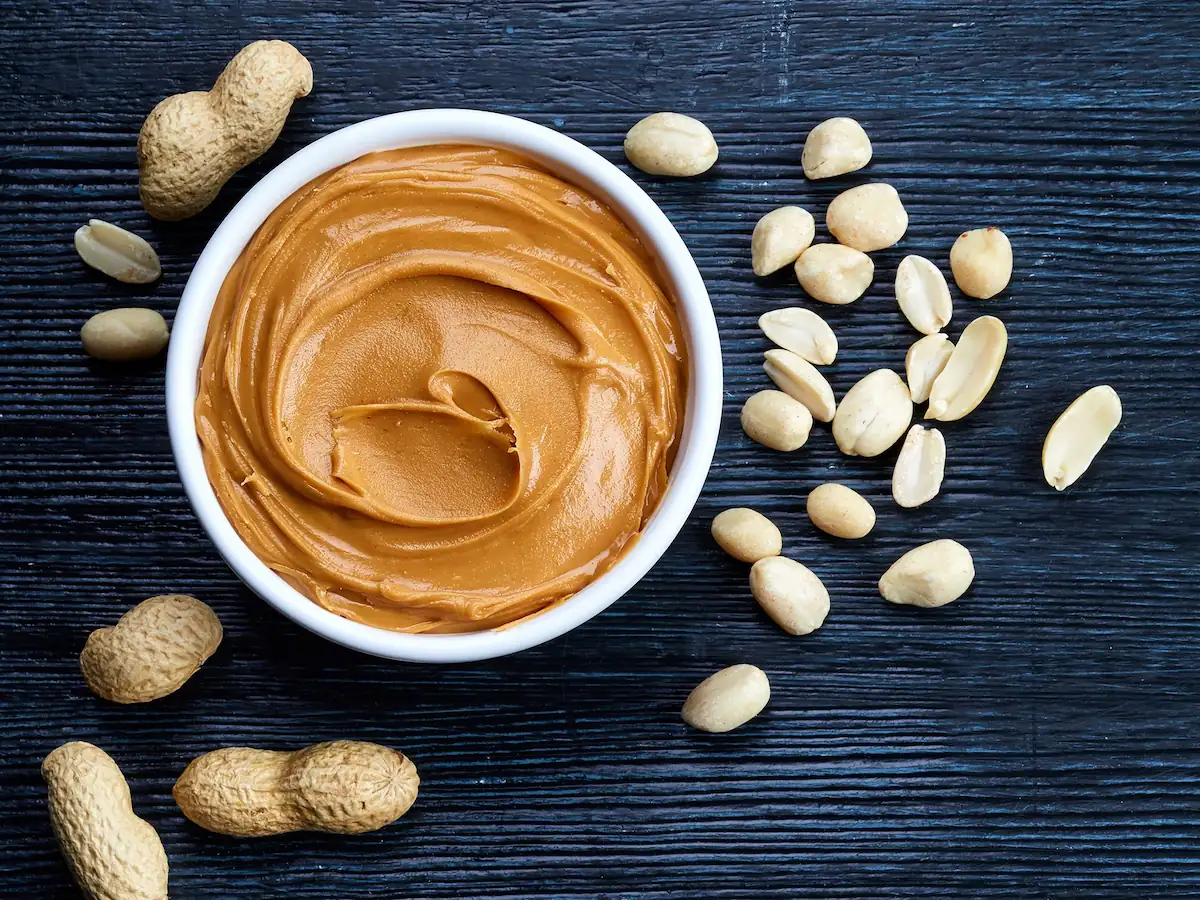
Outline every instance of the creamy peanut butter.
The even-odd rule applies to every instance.
[[[230,271],[217,297],[201,366],[196,421],[209,478],[236,532],[263,561],[315,602],[349,619],[407,632],[460,632],[502,626],[559,604],[611,567],[636,539],[664,491],[682,421],[685,389],[684,348],[674,307],[658,284],[650,255],[612,211],[582,191],[514,153],[476,147],[438,146],[370,154],[312,181],[281,205],[265,222]]]

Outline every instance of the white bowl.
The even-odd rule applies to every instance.
[[[717,439],[722,405],[721,356],[717,328],[705,285],[689,252],[670,222],[643,190],[615,166],[575,140],[531,122],[509,116],[472,110],[437,109],[397,113],[365,121],[334,132],[291,156],[256,184],[225,218],[202,253],[188,281],[173,324],[166,375],[167,410],[170,438],[180,477],[198,518],[227,564],[256,593],[295,622],[338,644],[377,656],[420,662],[464,662],[508,655],[558,637],[595,616],[628,591],[663,555],[691,512],[708,472]],[[448,635],[401,634],[350,621],[320,607],[272,572],[242,541],[221,509],[207,476],[194,423],[194,409],[202,350],[214,301],[225,276],[251,237],[276,206],[313,178],[373,151],[441,143],[485,145],[521,152],[606,202],[636,232],[659,262],[661,281],[675,298],[689,353],[688,393],[682,438],[667,489],[638,541],[615,566],[561,605],[516,625],[493,631]]]

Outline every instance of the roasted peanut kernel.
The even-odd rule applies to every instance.
[[[991,316],[983,316],[974,320],[965,328],[942,371],[934,381],[930,391],[929,406],[924,418],[945,421],[953,421],[963,418],[977,407],[991,389],[999,372],[1007,347],[1007,330],[1000,320]]]
[[[893,471],[892,488],[893,497],[900,507],[913,508],[932,500],[939,492],[944,475],[946,452],[944,437],[938,429],[927,429],[918,424],[911,427],[899,454]]]
[[[770,700],[770,687],[766,674],[759,668],[746,664],[739,664],[721,670],[701,682],[689,695],[683,707],[682,718],[688,725],[699,730],[714,733],[728,732],[748,722],[760,713]]]
[[[836,406],[832,389],[828,382],[816,368],[796,354],[786,350],[768,350],[765,355],[764,371],[780,389],[803,404],[816,419],[825,422],[831,421],[835,415]]]
[[[864,252],[880,250],[896,244],[907,231],[908,216],[896,190],[892,185],[884,183],[871,183],[852,188],[835,197],[827,209],[826,224],[831,234],[842,244]]]
[[[1048,433],[1043,447],[1042,460],[1044,475],[1048,484],[1060,491],[1074,484],[1088,468],[1115,428],[1119,425],[1122,415],[1121,401],[1114,389],[1107,385],[1100,385],[1092,388],[1072,402],[1055,422]]]
[[[988,299],[1002,292],[1008,285],[1012,275],[1013,259],[1011,244],[1004,232],[994,227],[965,232],[955,241],[950,253],[950,262],[955,281],[965,295],[979,299]]]
[[[784,630],[793,635],[805,635],[817,630],[823,623],[830,609],[829,595],[819,578],[806,567],[795,561],[779,555],[758,560],[753,566],[750,573],[751,592],[764,611]]]
[[[852,456],[874,457],[884,452],[902,436],[911,422],[913,406],[908,388],[896,373],[888,369],[880,369],[870,373],[853,386],[843,398],[834,417],[832,429],[835,441],[842,452]]]
[[[765,276],[794,263],[801,253],[811,245],[815,232],[815,224],[812,215],[804,209],[794,206],[785,206],[769,212],[758,221],[752,234],[752,263],[754,275]]]
[[[765,390],[757,393],[748,399],[742,408],[741,423],[744,431],[752,440],[778,451],[788,452],[801,448],[807,440],[812,426],[812,415],[803,403],[782,391]]]
[[[970,552],[962,545],[952,540],[942,539],[925,544],[906,553],[891,566],[879,581],[880,594],[889,602],[930,608],[943,606],[961,597],[973,582],[975,572]]]
[[[913,402],[920,403],[927,401],[933,383],[945,367],[954,349],[954,345],[945,334],[940,333],[927,336],[915,342],[910,348],[906,356],[906,378]]]
[[[802,153],[802,167],[807,178],[815,180],[832,177],[861,169],[870,162],[872,155],[871,143],[865,131],[859,123],[851,118],[837,117],[823,121],[811,130],[806,139]]]
[[[711,168],[718,158],[718,147],[710,130],[701,121],[675,112],[659,112],[643,118],[630,129],[624,141],[624,152],[634,166],[648,174],[684,177],[699,175]]]
[[[88,224],[79,228],[74,234],[74,244],[82,260],[90,266],[124,283],[146,284],[154,281],[161,275],[161,264],[155,251],[143,238],[118,226],[93,218]]]
[[[99,313],[89,319],[81,329],[81,340],[84,350],[93,357],[108,361],[127,361],[150,358],[161,352],[169,341],[169,330],[164,318],[157,311],[141,308],[120,308]]]
[[[910,255],[902,260],[897,270],[895,285],[895,292],[900,309],[915,329],[927,335],[935,334],[952,319],[952,300],[946,280],[939,269],[930,261],[920,256]]]
[[[829,325],[817,314],[804,308],[790,307],[767,312],[759,318],[759,326],[767,338],[782,348],[796,354],[808,362],[819,365],[831,364],[836,357],[838,346],[837,339]]]
[[[818,486],[809,494],[806,504],[806,510],[815,527],[826,533],[836,537],[853,540],[863,538],[875,527],[876,513],[870,503],[860,494],[847,486],[836,483],[827,483]]]
[[[818,301],[836,305],[844,305],[853,302],[863,295],[871,283],[874,273],[874,264],[867,255],[850,247],[839,244],[814,244],[804,251],[796,262],[794,269],[799,283],[808,294]]]
[[[778,555],[782,549],[782,538],[779,528],[766,517],[751,508],[732,508],[720,512],[712,521],[711,532],[718,545],[730,555],[742,562],[753,563],[764,558]]]

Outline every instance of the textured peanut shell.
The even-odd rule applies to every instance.
[[[174,786],[173,796],[186,817],[203,828],[227,835],[249,837],[304,831],[355,834],[377,830],[403,817],[416,799],[420,781],[414,764],[402,753],[376,744],[353,741],[332,741],[291,752],[234,747],[215,750],[191,761]]]
[[[92,691],[103,698],[120,703],[139,703],[161,698],[180,688],[216,650],[222,640],[222,627],[215,613],[203,602],[187,595],[162,595],[143,601],[123,615],[116,625],[96,630],[88,638],[79,659],[84,677]]]
[[[314,83],[311,65],[295,47],[285,41],[257,41],[242,49],[228,64],[209,92],[197,91],[168,96],[151,111],[140,131],[137,146],[141,199],[148,213],[161,220],[179,220],[193,216],[208,206],[233,174],[265,153],[278,138],[295,99],[308,95]]]
[[[52,751],[42,763],[41,771],[48,788],[48,802],[52,826],[72,875],[84,895],[95,900],[161,900],[168,896],[168,861],[160,839],[154,828],[134,813],[129,788],[118,766],[103,750],[87,742],[69,742]]]

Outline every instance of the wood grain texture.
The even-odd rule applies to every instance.
[[[481,3],[132,2],[0,0],[0,712],[3,743],[0,894],[51,898],[75,896],[51,836],[37,765],[62,740],[93,740],[124,768],[139,812],[159,829],[171,861],[172,897],[649,900],[672,898],[1107,898],[1200,896],[1200,608],[1195,601],[1200,565],[1200,386],[1195,373],[1200,328],[1200,17],[1192,0],[1091,3],[741,0],[713,3],[539,0]],[[522,115],[575,136],[620,165],[623,132],[644,113],[666,108],[698,115],[717,134],[722,158],[709,175],[686,183],[635,175],[678,227],[705,275],[721,327],[728,403],[715,465],[693,519],[655,571],[612,609],[565,638],[513,658],[449,669],[386,663],[331,646],[268,610],[225,569],[191,515],[173,470],[163,414],[161,362],[119,369],[89,361],[78,349],[78,327],[96,310],[147,303],[170,317],[190,268],[219,219],[268,168],[321,135],[371,115],[426,106],[472,106]],[[901,246],[876,254],[877,283],[852,307],[823,309],[842,345],[829,377],[839,395],[871,368],[901,365],[913,339],[890,291],[896,264],[908,252],[945,264],[952,239],[966,227],[997,223],[1011,235],[1017,263],[1010,291],[989,303],[957,299],[952,336],[978,313],[998,314],[1010,327],[1010,354],[992,395],[969,419],[945,427],[950,456],[942,496],[914,511],[890,503],[891,452],[878,460],[843,459],[820,426],[804,451],[782,456],[748,443],[736,423],[741,400],[762,386],[760,313],[803,300],[789,276],[752,277],[748,237],[758,215],[786,202],[822,212],[838,190],[875,178],[897,185],[913,223]],[[184,821],[169,796],[173,780],[194,755],[227,744],[293,748],[331,737],[374,740],[404,749],[422,772],[421,798],[401,824],[367,836],[296,835],[246,842],[210,835]],[[134,141],[143,116],[167,93],[207,87],[237,48],[260,36],[292,39],[313,62],[317,83],[265,158],[234,178],[207,213],[178,225],[151,222],[137,203]],[[87,692],[76,661],[86,635],[145,596],[192,592],[219,611],[227,638],[215,657],[177,695],[134,709],[104,703]],[[786,550],[822,576],[834,601],[827,626],[803,640],[780,633],[748,598],[745,567],[723,556],[706,533],[711,515],[732,504],[755,505],[782,526]],[[1038,457],[1045,430],[1071,399],[1098,382],[1115,386],[1126,418],[1084,480],[1061,496],[1043,484]],[[979,578],[963,601],[937,612],[890,608],[874,590],[879,574],[906,548],[945,535],[972,548]],[[690,733],[677,715],[689,688],[716,668],[748,660],[770,673],[774,697],[761,719],[728,737]],[[78,261],[69,237],[91,215],[148,236],[163,256],[164,278],[148,290],[114,284]],[[832,182],[806,183],[798,161],[806,130],[835,113],[859,117],[876,146],[870,169]],[[802,512],[808,489],[833,477],[864,491],[881,515],[871,538],[850,546],[816,534]]]

